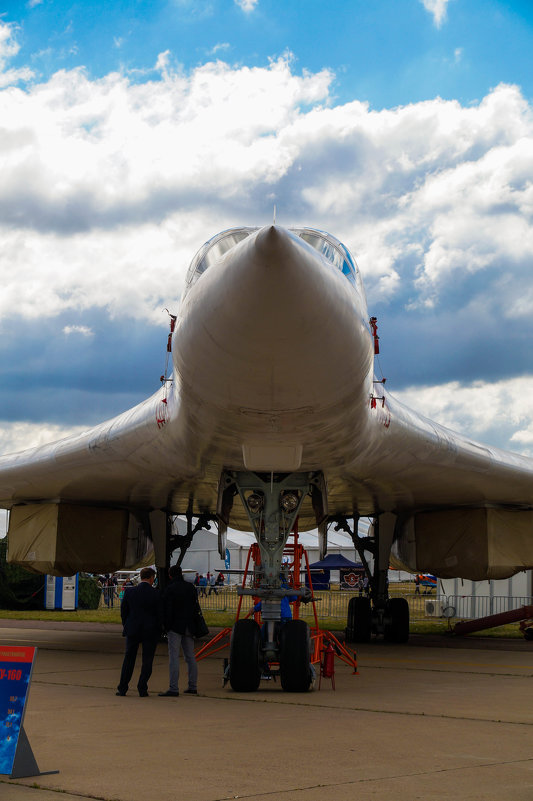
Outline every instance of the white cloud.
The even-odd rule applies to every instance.
[[[155,67],[156,70],[161,72],[164,78],[168,79],[169,75],[169,68],[171,60],[171,55],[170,50],[166,50],[158,55],[157,61]]]
[[[524,376],[513,379],[494,382],[477,381],[470,384],[462,384],[454,382],[428,387],[413,387],[400,392],[393,393],[397,398],[422,414],[454,430],[464,433],[477,440],[494,442],[498,439],[497,445],[522,453],[527,456],[533,456],[533,376]]]
[[[533,111],[517,87],[501,85],[472,107],[438,99],[378,112],[357,101],[336,106],[330,94],[334,76],[328,71],[296,75],[290,54],[263,67],[233,67],[221,61],[206,63],[187,73],[173,66],[175,57],[168,50],[157,58],[158,78],[140,83],[116,72],[94,81],[81,69],[57,72],[47,82],[0,91],[2,181],[0,185],[0,313],[35,317],[100,307],[115,316],[125,314],[159,321],[162,306],[175,308],[189,260],[202,242],[222,228],[238,224],[257,224],[271,218],[273,201],[281,224],[307,224],[331,230],[352,248],[361,267],[370,301],[401,302],[406,308],[440,307],[448,293],[475,279],[479,282],[469,290],[481,305],[489,300],[501,316],[527,319],[533,310],[533,294],[526,279],[533,252]],[[4,26],[4,66],[17,49],[13,30]]]
[[[96,306],[106,309],[112,317],[127,314],[160,322],[163,306],[175,308],[181,292],[184,275],[192,254],[206,237],[205,231],[209,229],[209,219],[184,212],[162,224],[140,224],[108,231],[104,230],[67,236],[34,232],[0,231],[0,240],[5,248],[4,255],[0,254],[0,276],[5,277],[14,269],[18,275],[0,288],[0,314],[4,316],[14,312],[25,317],[54,316],[68,310],[84,311]]]
[[[298,115],[298,106],[326,98],[332,76],[326,71],[314,75],[294,76],[287,59],[280,59],[266,68],[232,68],[221,62],[206,64],[186,76],[168,70],[169,54],[165,53],[157,60],[164,79],[135,85],[117,73],[93,82],[80,70],[56,73],[49,81],[19,92],[0,95],[5,123],[0,138],[3,178],[0,188],[0,271],[3,281],[0,291],[0,313],[16,312],[29,316],[57,314],[67,308],[86,308],[97,305],[142,316],[159,312],[160,305],[174,305],[188,261],[205,238],[228,223],[227,199],[244,197],[257,182],[274,183],[290,165],[290,158],[276,134]],[[21,269],[20,277],[14,278],[13,265]]]
[[[253,11],[258,5],[258,0],[235,0],[236,5],[240,7],[244,12],[249,13]]]
[[[89,327],[81,325],[71,325],[63,327],[63,333],[68,336],[73,334],[77,334],[86,337],[91,337],[95,334]]]
[[[186,75],[171,70],[168,51],[157,59],[162,79],[134,85],[117,73],[93,82],[80,70],[56,73],[48,82],[0,96],[4,124],[0,140],[3,179],[0,188],[0,270],[5,270],[0,291],[0,310],[17,309],[26,315],[55,314],[64,309],[95,304],[118,310],[127,303],[135,315],[152,314],[172,277],[175,295],[188,260],[202,240],[246,212],[243,223],[265,218],[272,194],[278,198],[278,220],[327,226],[354,247],[371,292],[391,299],[407,285],[398,263],[410,261],[413,303],[434,304],[459,274],[480,272],[495,264],[524,265],[532,251],[533,170],[531,109],[516,87],[500,86],[475,107],[463,108],[457,102],[437,100],[375,113],[359,101],[330,107],[331,73],[294,75],[288,57],[261,68],[232,68],[222,62],[205,64]],[[507,295],[508,307],[527,315],[531,304],[523,292]],[[19,267],[23,280],[13,281],[13,263]]]
[[[433,15],[435,25],[440,28],[446,16],[447,4],[449,0],[421,0],[422,3],[426,10]]]
[[[17,27],[11,23],[4,23],[0,18],[0,90],[4,87],[12,85],[22,81],[26,81],[31,79],[33,75],[32,70],[26,67],[18,69],[6,69],[7,62],[19,52],[20,47],[16,39]]]
[[[210,50],[210,55],[215,55],[222,52],[226,51],[230,49],[230,44],[226,42],[220,42],[222,43],[218,43]]]
[[[71,435],[82,433],[86,429],[81,426],[68,427],[50,424],[22,422],[8,423],[3,422],[0,426],[0,454],[5,455],[35,447],[39,447]]]

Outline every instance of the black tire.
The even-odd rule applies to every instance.
[[[409,637],[409,606],[406,598],[392,598],[387,601],[385,612],[384,639],[390,642],[397,643],[403,643],[408,641]]]
[[[232,689],[238,692],[252,692],[258,689],[261,677],[261,663],[260,659],[261,633],[259,625],[252,619],[238,620],[233,627],[230,648],[230,682]]]
[[[280,677],[282,689],[288,692],[307,692],[311,686],[312,678],[310,663],[310,633],[308,624],[304,621],[298,620],[291,620],[281,625],[280,642]]]
[[[346,636],[346,640],[350,642],[369,642],[371,638],[372,624],[372,619],[370,599],[363,597],[354,597],[349,600],[348,609]]]

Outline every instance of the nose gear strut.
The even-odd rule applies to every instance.
[[[290,621],[292,634],[298,629],[298,637],[291,637],[290,643],[283,627],[289,625],[282,616],[282,598],[289,596],[305,597],[310,594],[307,588],[288,588],[283,578],[282,559],[284,549],[306,496],[311,495],[314,509],[322,512],[326,507],[325,482],[321,472],[297,473],[256,473],[248,471],[225,471],[221,476],[217,509],[219,524],[219,548],[225,547],[225,533],[234,499],[238,495],[249,520],[260,550],[260,565],[257,570],[258,586],[251,588],[241,587],[238,591],[240,595],[252,595],[259,598],[264,625],[260,637],[256,628],[248,624],[234,627],[230,657],[230,676],[239,677],[237,684],[241,686],[244,673],[260,674],[262,664],[274,660],[280,662],[282,675],[288,676],[285,685],[307,690],[311,683],[310,647],[309,626],[302,621]]]

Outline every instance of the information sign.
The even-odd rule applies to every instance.
[[[345,569],[340,569],[340,577],[341,587],[346,588],[351,588],[353,589],[357,587],[359,582],[363,579],[364,573],[362,569],[361,570],[349,568]]]
[[[23,731],[23,722],[26,703],[29,690],[34,658],[37,649],[33,647],[17,646],[0,646],[0,774],[12,774],[20,739],[24,750],[28,744]]]
[[[40,772],[23,725],[24,715],[28,697],[34,660],[37,647],[15,646],[0,646],[0,774],[9,774],[11,778],[22,778],[59,772],[53,771]]]

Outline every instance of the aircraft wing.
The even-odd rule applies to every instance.
[[[299,527],[304,530],[347,517],[393,515],[397,557],[404,566],[441,575],[475,575],[477,561],[483,574],[506,575],[533,564],[533,461],[479,444],[439,425],[395,400],[373,377],[374,346],[360,274],[350,253],[332,236],[310,229],[287,230],[273,225],[263,229],[234,229],[217,235],[202,248],[192,262],[172,342],[173,379],[139,406],[82,434],[55,443],[0,458],[0,506],[13,510],[19,532],[32,528],[28,518],[45,508],[51,513],[70,508],[70,525],[80,526],[81,510],[97,509],[103,521],[107,510],[123,513],[121,534],[132,539],[132,519],[151,534],[146,519],[153,513],[220,516],[221,476],[234,474],[322,476],[322,502],[318,506],[313,493],[305,494],[299,509]],[[236,498],[224,522],[237,529],[251,530],[249,510]],[[106,533],[116,523],[101,523]]]

